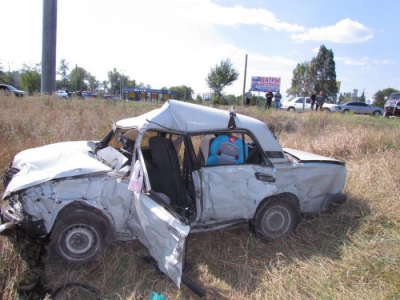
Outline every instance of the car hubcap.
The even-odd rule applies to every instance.
[[[265,231],[270,233],[272,235],[280,235],[288,231],[289,226],[290,224],[288,221],[288,213],[285,209],[281,208],[276,208],[276,207],[270,209],[265,216],[263,222],[263,226]]]
[[[90,228],[82,227],[75,227],[68,231],[65,237],[65,241],[66,249],[72,254],[79,255],[89,251],[95,242],[95,238],[93,233]]]

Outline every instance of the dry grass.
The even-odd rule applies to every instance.
[[[238,108],[237,111],[253,116],[266,122],[284,147],[296,148],[345,160],[348,170],[346,189],[348,201],[338,209],[315,218],[303,220],[294,234],[266,245],[252,236],[247,228],[190,235],[188,242],[187,259],[193,267],[186,274],[207,289],[209,299],[400,299],[400,182],[400,158],[398,154],[400,139],[400,120],[347,115],[316,113],[293,114],[271,111],[266,112],[252,108]],[[21,99],[2,97],[0,101],[0,167],[3,171],[16,153],[26,148],[66,140],[100,139],[109,131],[111,121],[137,115],[154,108],[155,104],[131,102],[109,102],[97,100],[62,100],[36,97]],[[152,291],[166,295],[168,299],[199,299],[186,286],[179,291],[168,278],[157,273],[152,266],[142,261],[141,257],[148,255],[148,251],[138,242],[115,244],[102,260],[95,265],[80,270],[69,270],[45,263],[45,269],[40,270],[42,281],[51,290],[72,281],[94,286],[105,299],[148,299]],[[6,239],[0,238],[0,289],[3,299],[19,299],[17,286],[21,274],[27,267]],[[56,299],[94,299],[94,295],[76,288],[65,291]]]

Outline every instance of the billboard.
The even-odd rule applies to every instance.
[[[251,91],[257,91],[266,92],[270,90],[268,89],[272,89],[272,92],[275,92],[280,89],[281,78],[273,77],[268,77],[252,76],[251,79]]]

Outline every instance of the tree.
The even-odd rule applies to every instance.
[[[21,85],[23,89],[28,91],[29,95],[35,92],[40,92],[41,88],[41,75],[40,64],[32,65],[24,64],[20,75]]]
[[[296,96],[294,97],[300,96],[311,95],[314,88],[315,82],[312,76],[310,68],[310,63],[306,61],[300,64],[297,64],[296,68],[293,71],[293,75],[291,87],[286,91],[287,95]]]
[[[178,92],[177,96],[177,100],[187,101],[191,101],[193,100],[192,95],[194,92],[192,88],[184,85],[180,85],[182,86],[174,86],[169,88],[169,90]]]
[[[111,94],[115,95],[116,90],[120,90],[120,81],[121,75],[117,70],[115,67],[113,70],[108,72],[108,81],[110,84]]]
[[[126,76],[125,78],[126,80],[124,82],[124,86],[129,88],[133,88],[137,87],[136,82],[133,78],[132,80],[128,77],[130,76]]]
[[[385,103],[386,102],[385,97],[388,97],[391,93],[396,92],[398,92],[399,91],[393,88],[387,88],[383,90],[379,90],[379,91],[375,93],[375,100],[373,105],[379,107],[383,107]]]
[[[203,102],[203,100],[200,94],[197,94],[196,97],[195,102],[199,104],[202,104]]]
[[[70,81],[71,89],[75,90],[76,91],[80,91],[87,90],[87,85],[85,82],[86,79],[87,81],[87,72],[84,68],[76,66],[76,68],[71,71],[70,76]]]
[[[218,101],[221,98],[223,89],[227,86],[229,86],[239,77],[239,72],[232,66],[231,62],[228,57],[226,60],[221,60],[220,65],[216,65],[215,68],[211,68],[211,70],[206,79],[206,82],[209,88],[214,91]]]
[[[336,83],[336,76],[334,56],[332,50],[329,50],[322,44],[316,57],[312,58],[311,62],[307,62],[307,61],[297,65],[293,71],[292,86],[286,91],[288,96],[299,96],[310,95],[315,88],[318,92],[322,90],[329,99],[336,99],[336,95],[338,90]]]
[[[109,82],[105,80],[103,80],[101,84],[104,90],[104,91],[108,93],[108,88]]]
[[[3,70],[3,66],[1,65],[1,61],[0,64],[0,82],[4,82],[4,78],[5,74]]]
[[[60,75],[63,82],[63,88],[66,89],[66,82],[68,78],[69,65],[67,61],[65,59],[61,59],[58,72],[56,73]]]
[[[96,91],[100,86],[100,82],[96,79],[97,78],[89,73],[87,73],[87,74],[88,88],[91,91]]]
[[[319,50],[317,56],[311,60],[310,66],[311,78],[314,78],[315,82],[314,88],[318,91],[324,91],[325,95],[330,99],[336,99],[336,95],[338,91],[336,83],[336,76],[334,56],[332,50],[328,50],[323,44]]]

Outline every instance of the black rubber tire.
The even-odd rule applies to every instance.
[[[99,258],[105,250],[110,240],[110,232],[108,222],[100,215],[90,210],[78,208],[74,208],[65,211],[58,216],[51,233],[50,241],[48,245],[48,252],[50,260],[55,262],[60,261],[63,263],[70,265],[78,263],[81,264],[89,263]]]
[[[351,112],[349,110],[345,109],[344,111],[343,109],[343,114],[349,114]]]
[[[301,219],[300,213],[296,207],[291,203],[282,199],[272,199],[262,205],[257,213],[255,221],[255,229],[256,235],[266,241],[270,241],[274,240],[294,231],[297,227]]]
[[[297,110],[293,107],[289,107],[288,110],[290,112],[294,112]]]
[[[375,116],[381,116],[381,112],[377,110],[378,111],[374,111],[372,115]]]

